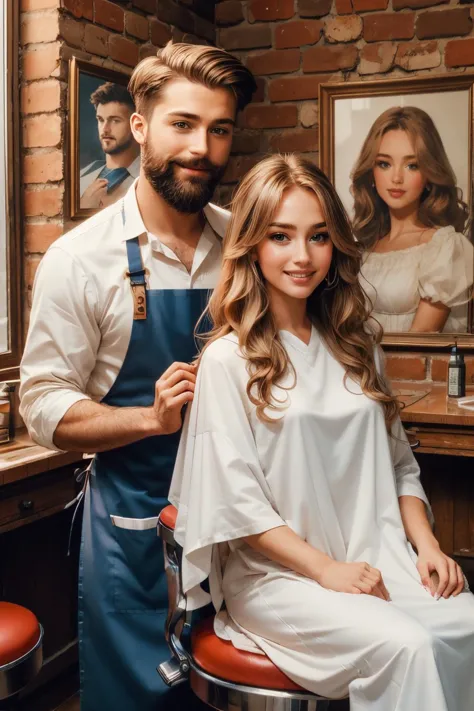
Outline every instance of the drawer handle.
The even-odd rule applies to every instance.
[[[23,500],[18,504],[21,513],[28,513],[33,511],[34,509],[34,501],[30,500]]]

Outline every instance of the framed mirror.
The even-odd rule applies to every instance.
[[[20,225],[19,221],[20,199],[20,137],[18,55],[19,41],[19,14],[18,3],[13,0],[3,0],[0,11],[0,36],[2,41],[0,51],[0,89],[2,110],[0,114],[0,379],[4,380],[17,377],[22,347],[22,311],[21,307],[22,279],[22,253],[20,243]]]
[[[352,222],[355,237],[364,247],[361,282],[373,306],[373,316],[383,325],[385,346],[444,349],[456,340],[466,350],[474,350],[474,312],[472,298],[474,275],[472,164],[473,160],[473,101],[474,73],[364,82],[321,85],[319,97],[320,123],[320,165],[333,182]]]

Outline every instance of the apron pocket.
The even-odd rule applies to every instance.
[[[161,540],[157,535],[156,527],[140,529],[129,529],[113,526],[113,532],[117,545],[112,561],[113,603],[115,610],[121,612],[154,612],[160,610],[168,610],[168,600],[166,578]]]

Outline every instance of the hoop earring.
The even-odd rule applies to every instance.
[[[331,280],[330,280],[327,275],[325,279],[326,281],[326,286],[325,288],[329,290],[335,288],[339,282],[339,273],[336,267],[334,270],[334,274]]]

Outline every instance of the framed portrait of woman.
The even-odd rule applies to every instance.
[[[69,191],[70,217],[75,220],[89,216],[118,200],[138,176],[140,168],[140,149],[131,132],[130,118],[135,109],[132,98],[127,89],[129,76],[73,57],[69,63]]]
[[[352,223],[355,240],[361,243],[363,255],[360,278],[370,304],[372,315],[384,329],[384,343],[391,345],[437,347],[454,343],[454,337],[464,346],[474,350],[474,312],[472,298],[474,276],[472,163],[473,159],[473,99],[474,75],[465,75],[320,85],[320,164],[334,184]]]

